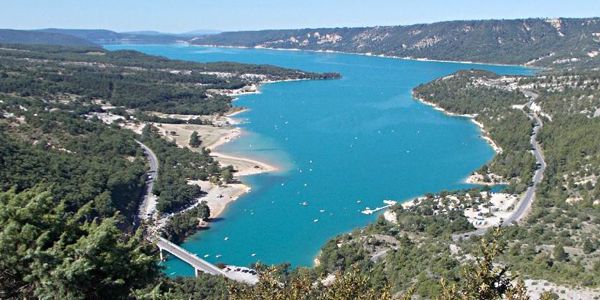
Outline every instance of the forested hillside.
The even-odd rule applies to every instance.
[[[204,64],[170,60],[146,55],[132,51],[121,51],[111,52],[98,48],[71,48],[32,46],[22,46],[18,48],[12,47],[3,47],[0,51],[0,59],[2,63],[0,87],[0,92],[32,97],[44,97],[53,100],[77,101],[87,105],[93,100],[102,100],[117,106],[170,113],[201,114],[221,113],[230,109],[230,98],[213,91],[238,89],[250,84],[269,80],[334,78],[336,74],[316,74],[262,65],[247,65],[232,63],[208,63]]]
[[[35,31],[18,31],[10,30],[0,31],[0,43],[29,44],[57,44],[68,45],[137,43],[138,44],[160,44],[189,43],[199,45],[209,45],[334,51],[413,58],[509,64],[522,64],[558,68],[600,66],[600,18],[584,18],[578,19],[558,18],[553,19],[482,20],[464,21],[453,21],[403,26],[387,26],[348,28],[326,28],[225,32],[211,35],[186,35],[123,33],[105,30],[46,29]]]
[[[182,148],[158,135],[156,126],[144,126],[145,118],[151,118],[149,112],[169,112],[202,115],[226,113],[231,107],[230,92],[246,86],[271,80],[333,78],[338,74],[318,74],[267,66],[226,63],[203,64],[169,60],[132,51],[109,52],[95,47],[29,46],[1,45],[0,51],[0,238],[0,298],[123,299],[133,297],[135,292],[167,281],[161,275],[153,247],[147,245],[141,231],[135,232],[136,217],[146,184],[147,159],[136,140],[150,146],[158,157],[161,174],[152,191],[158,196],[157,210],[164,215],[187,207],[203,193],[199,186],[187,184],[189,180],[205,180],[209,178],[219,182],[224,169],[205,151],[195,152]],[[198,118],[188,122],[206,122]]]
[[[179,42],[185,40],[185,38],[174,35],[166,34],[148,34],[131,32],[133,33],[122,33],[109,30],[99,29],[66,29],[51,28],[47,29],[42,29],[38,32],[43,32],[56,33],[74,36],[99,45],[126,43],[145,44],[170,44]]]
[[[404,26],[385,26],[358,28],[331,28],[229,32],[196,38],[191,43],[202,45],[216,45],[314,50],[326,50],[403,57],[510,64],[530,64],[540,66],[562,67],[594,64],[598,67],[600,58],[600,18],[582,19],[562,19],[483,20],[479,21],[456,21]]]
[[[436,59],[462,60],[552,66],[555,70],[528,77],[499,75],[482,71],[462,71],[415,88],[415,96],[455,114],[471,114],[503,150],[480,173],[495,174],[508,181],[503,192],[519,194],[526,189],[536,168],[529,141],[534,124],[527,116],[532,111],[545,122],[539,136],[548,166],[526,221],[480,238],[459,239],[455,236],[475,229],[463,212],[480,204],[489,205],[489,187],[424,195],[414,206],[393,206],[389,215],[364,228],[336,237],[324,245],[314,269],[256,266],[263,278],[255,287],[237,285],[215,276],[171,280],[162,276],[155,253],[133,225],[146,182],[147,160],[136,139],[155,150],[162,170],[154,188],[161,214],[179,211],[193,202],[205,191],[187,181],[212,179],[219,183],[230,169],[220,167],[206,150],[195,152],[164,139],[155,126],[143,126],[148,122],[211,122],[200,118],[185,120],[160,117],[155,113],[199,115],[222,114],[231,110],[232,95],[247,86],[273,80],[338,78],[339,74],[318,74],[267,66],[226,63],[189,63],[127,51],[110,52],[84,43],[77,47],[0,45],[0,248],[0,298],[129,299],[238,299],[278,297],[282,299],[381,299],[417,297],[447,299],[526,299],[523,278],[530,286],[547,281],[565,288],[600,288],[600,109],[600,75],[592,69],[600,65],[600,19],[521,20],[444,22],[427,25],[339,29],[318,29],[225,33],[193,40],[198,44],[329,50]],[[177,240],[209,213],[202,204],[171,223],[163,233]],[[113,33],[101,31],[60,31],[87,39],[108,39]],[[114,41],[123,41],[122,36],[114,36]]]
[[[86,39],[80,38],[72,35],[59,33],[60,32],[46,32],[26,31],[20,30],[0,29],[0,44],[28,44],[51,45],[78,46],[92,46],[96,44]]]

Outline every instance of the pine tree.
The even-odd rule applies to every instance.
[[[194,148],[198,148],[201,144],[202,143],[200,139],[199,135],[197,131],[193,131],[193,132],[190,137],[189,145]]]
[[[506,245],[500,241],[501,232],[500,227],[494,230],[492,239],[482,238],[480,245],[480,255],[474,264],[468,264],[464,270],[458,283],[450,285],[446,279],[441,279],[442,292],[438,299],[443,300],[452,300],[459,299],[463,300],[480,299],[501,299],[522,300],[529,299],[523,281],[518,279],[516,286],[512,283],[517,279],[508,275],[508,267],[495,264],[494,260],[505,251]]]
[[[0,194],[0,240],[0,298],[80,299],[127,299],[134,290],[143,288],[158,277],[159,271],[154,255],[139,231],[133,236],[125,235],[118,227],[117,217],[100,219],[95,218],[92,201],[75,212],[69,212],[66,204],[54,198],[46,188],[37,187],[32,189],[18,193],[14,189]]]

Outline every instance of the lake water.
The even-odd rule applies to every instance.
[[[464,180],[470,173],[490,160],[495,152],[481,137],[478,128],[466,118],[448,116],[416,101],[411,96],[411,89],[418,85],[463,69],[479,68],[505,74],[531,74],[531,70],[518,67],[415,61],[344,54],[166,45],[119,45],[105,47],[110,50],[131,49],[171,58],[201,62],[222,61],[267,64],[319,72],[339,72],[344,77],[340,80],[287,82],[264,85],[260,94],[242,96],[235,104],[251,110],[238,116],[248,121],[241,126],[248,132],[244,136],[222,147],[219,151],[260,159],[280,166],[284,171],[274,174],[266,174],[244,178],[252,187],[252,192],[230,205],[220,220],[210,225],[211,229],[192,236],[181,246],[211,262],[239,265],[248,265],[257,261],[272,264],[288,262],[295,266],[311,266],[321,246],[335,236],[374,221],[377,215],[368,216],[360,213],[366,207],[380,207],[385,199],[405,201],[428,192],[465,188]],[[193,270],[180,260],[171,259],[166,263],[168,275],[193,275]]]

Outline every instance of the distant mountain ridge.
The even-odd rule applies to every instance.
[[[77,46],[83,46],[87,47],[92,46],[98,46],[87,40],[71,35],[54,32],[45,32],[29,31],[6,29],[0,29],[0,43],[5,44],[35,44],[54,45]]]
[[[185,39],[175,35],[157,33],[155,34],[149,34],[149,32],[125,33],[121,33],[109,30],[99,29],[59,29],[51,28],[49,29],[42,29],[37,31],[44,32],[49,32],[69,35],[77,37],[99,45],[106,44],[136,43],[143,44],[149,44],[153,43],[158,44],[170,44],[179,42]]]
[[[191,43],[201,45],[235,46],[248,47],[334,51],[428,59],[510,64],[522,64],[562,67],[589,64],[600,65],[600,18],[568,19],[553,19],[484,20],[474,21],[454,21],[404,26],[387,26],[352,28],[330,28],[228,32],[195,38]]]
[[[144,31],[121,33],[108,30],[70,29],[45,29],[34,31],[0,31],[0,43],[79,45],[92,43],[97,45],[130,43],[135,44],[162,44],[185,43],[201,45],[232,46],[262,48],[296,49],[322,51],[334,51],[423,59],[458,61],[539,66],[565,69],[577,67],[600,68],[600,18],[583,18],[577,19],[560,18],[554,19],[483,20],[469,21],[453,21],[403,26],[388,26],[349,28],[326,28],[224,32],[215,34],[209,30],[203,30],[180,34],[168,34],[152,31]]]

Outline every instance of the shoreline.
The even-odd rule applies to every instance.
[[[466,64],[496,66],[511,67],[522,67],[530,69],[543,70],[549,69],[545,67],[533,66],[525,64],[511,64],[491,63],[471,61],[450,60],[432,59],[426,58],[404,57],[392,55],[355,52],[349,52],[334,50],[316,50],[310,49],[288,48],[277,48],[257,46],[252,47],[244,46],[232,46],[204,44],[196,44],[186,43],[188,46],[221,48],[240,49],[259,49],[281,51],[300,51],[318,53],[327,53],[342,54],[363,56],[405,60],[409,61],[432,62]]]
[[[257,160],[246,157],[233,155],[218,151],[218,148],[240,137],[244,134],[244,130],[239,127],[233,127],[228,133],[222,136],[216,141],[211,144],[204,146],[211,151],[210,155],[216,158],[221,164],[228,165],[232,162],[234,167],[236,162],[239,168],[236,168],[235,177],[241,177],[266,173],[275,172],[279,170],[279,167]],[[249,110],[250,109],[240,109],[242,110],[237,110],[224,116],[229,123],[233,125],[237,125],[241,123],[238,119],[232,118],[236,115],[240,114]]]
[[[222,186],[211,184],[207,190],[207,194],[197,200],[200,201],[206,201],[211,211],[211,219],[218,218],[226,210],[227,206],[252,190],[251,186],[241,181],[241,177],[274,172],[279,171],[278,167],[261,161],[241,156],[237,156],[218,151],[218,148],[242,136],[244,132],[243,129],[238,126],[242,121],[233,117],[250,110],[247,108],[240,107],[222,116],[230,125],[226,133],[221,135],[217,140],[203,147],[210,150],[210,155],[222,166],[232,165],[236,171],[233,175],[240,182],[234,183],[229,183]],[[241,96],[260,93],[260,85],[270,83],[279,82],[281,81],[266,81],[252,86],[256,87],[246,92],[241,92],[231,96],[235,96],[232,101],[236,100]],[[287,81],[297,81],[295,80],[284,80]]]
[[[495,153],[495,155],[501,154],[503,150],[491,137],[489,133],[485,128],[483,124],[475,119],[478,115],[470,114],[459,114],[450,112],[444,109],[435,103],[426,100],[422,98],[416,96],[414,92],[412,94],[413,99],[421,103],[431,107],[435,110],[439,111],[449,116],[456,117],[460,117],[467,118],[480,129],[480,137],[484,140],[491,146]],[[478,178],[483,176],[476,171],[474,171],[462,181],[468,184],[488,186],[493,186],[505,183],[485,182]]]
[[[148,122],[157,127],[163,138],[176,143],[178,147],[187,148],[195,152],[205,147],[210,151],[210,155],[223,167],[231,165],[237,171],[233,173],[234,182],[225,184],[218,184],[212,183],[208,180],[199,180],[187,181],[191,185],[198,185],[206,194],[197,198],[193,204],[176,213],[177,214],[187,211],[199,205],[202,201],[206,201],[210,209],[210,219],[218,218],[223,214],[229,204],[235,201],[252,190],[251,186],[241,181],[241,177],[279,171],[278,167],[261,161],[241,156],[230,155],[216,150],[221,146],[243,135],[244,130],[236,125],[242,124],[242,120],[233,117],[250,110],[243,107],[234,107],[227,113],[223,115],[211,115],[207,118],[221,125],[180,124],[160,123]],[[265,83],[271,83],[276,81],[265,81],[257,84],[252,84],[253,88],[246,91],[241,91],[229,96],[237,97],[252,94],[260,93],[259,87]],[[201,148],[191,148],[188,142],[192,132],[199,132],[203,144]],[[173,215],[166,215],[157,219],[157,223],[151,230],[156,231],[163,227]],[[170,114],[169,117],[185,120],[200,117],[196,115],[180,115]],[[140,132],[142,127],[132,128]],[[297,80],[284,80],[288,82]],[[234,102],[237,99],[232,97]]]
[[[478,116],[475,114],[459,114],[447,111],[435,103],[426,100],[422,98],[416,96],[413,91],[412,95],[413,99],[414,99],[421,103],[431,107],[435,110],[439,111],[449,116],[456,117],[460,117],[467,118],[480,129],[480,137],[483,139],[492,147],[496,154],[502,154],[503,150],[490,136],[488,131],[486,130],[484,125],[480,122],[475,119]]]

